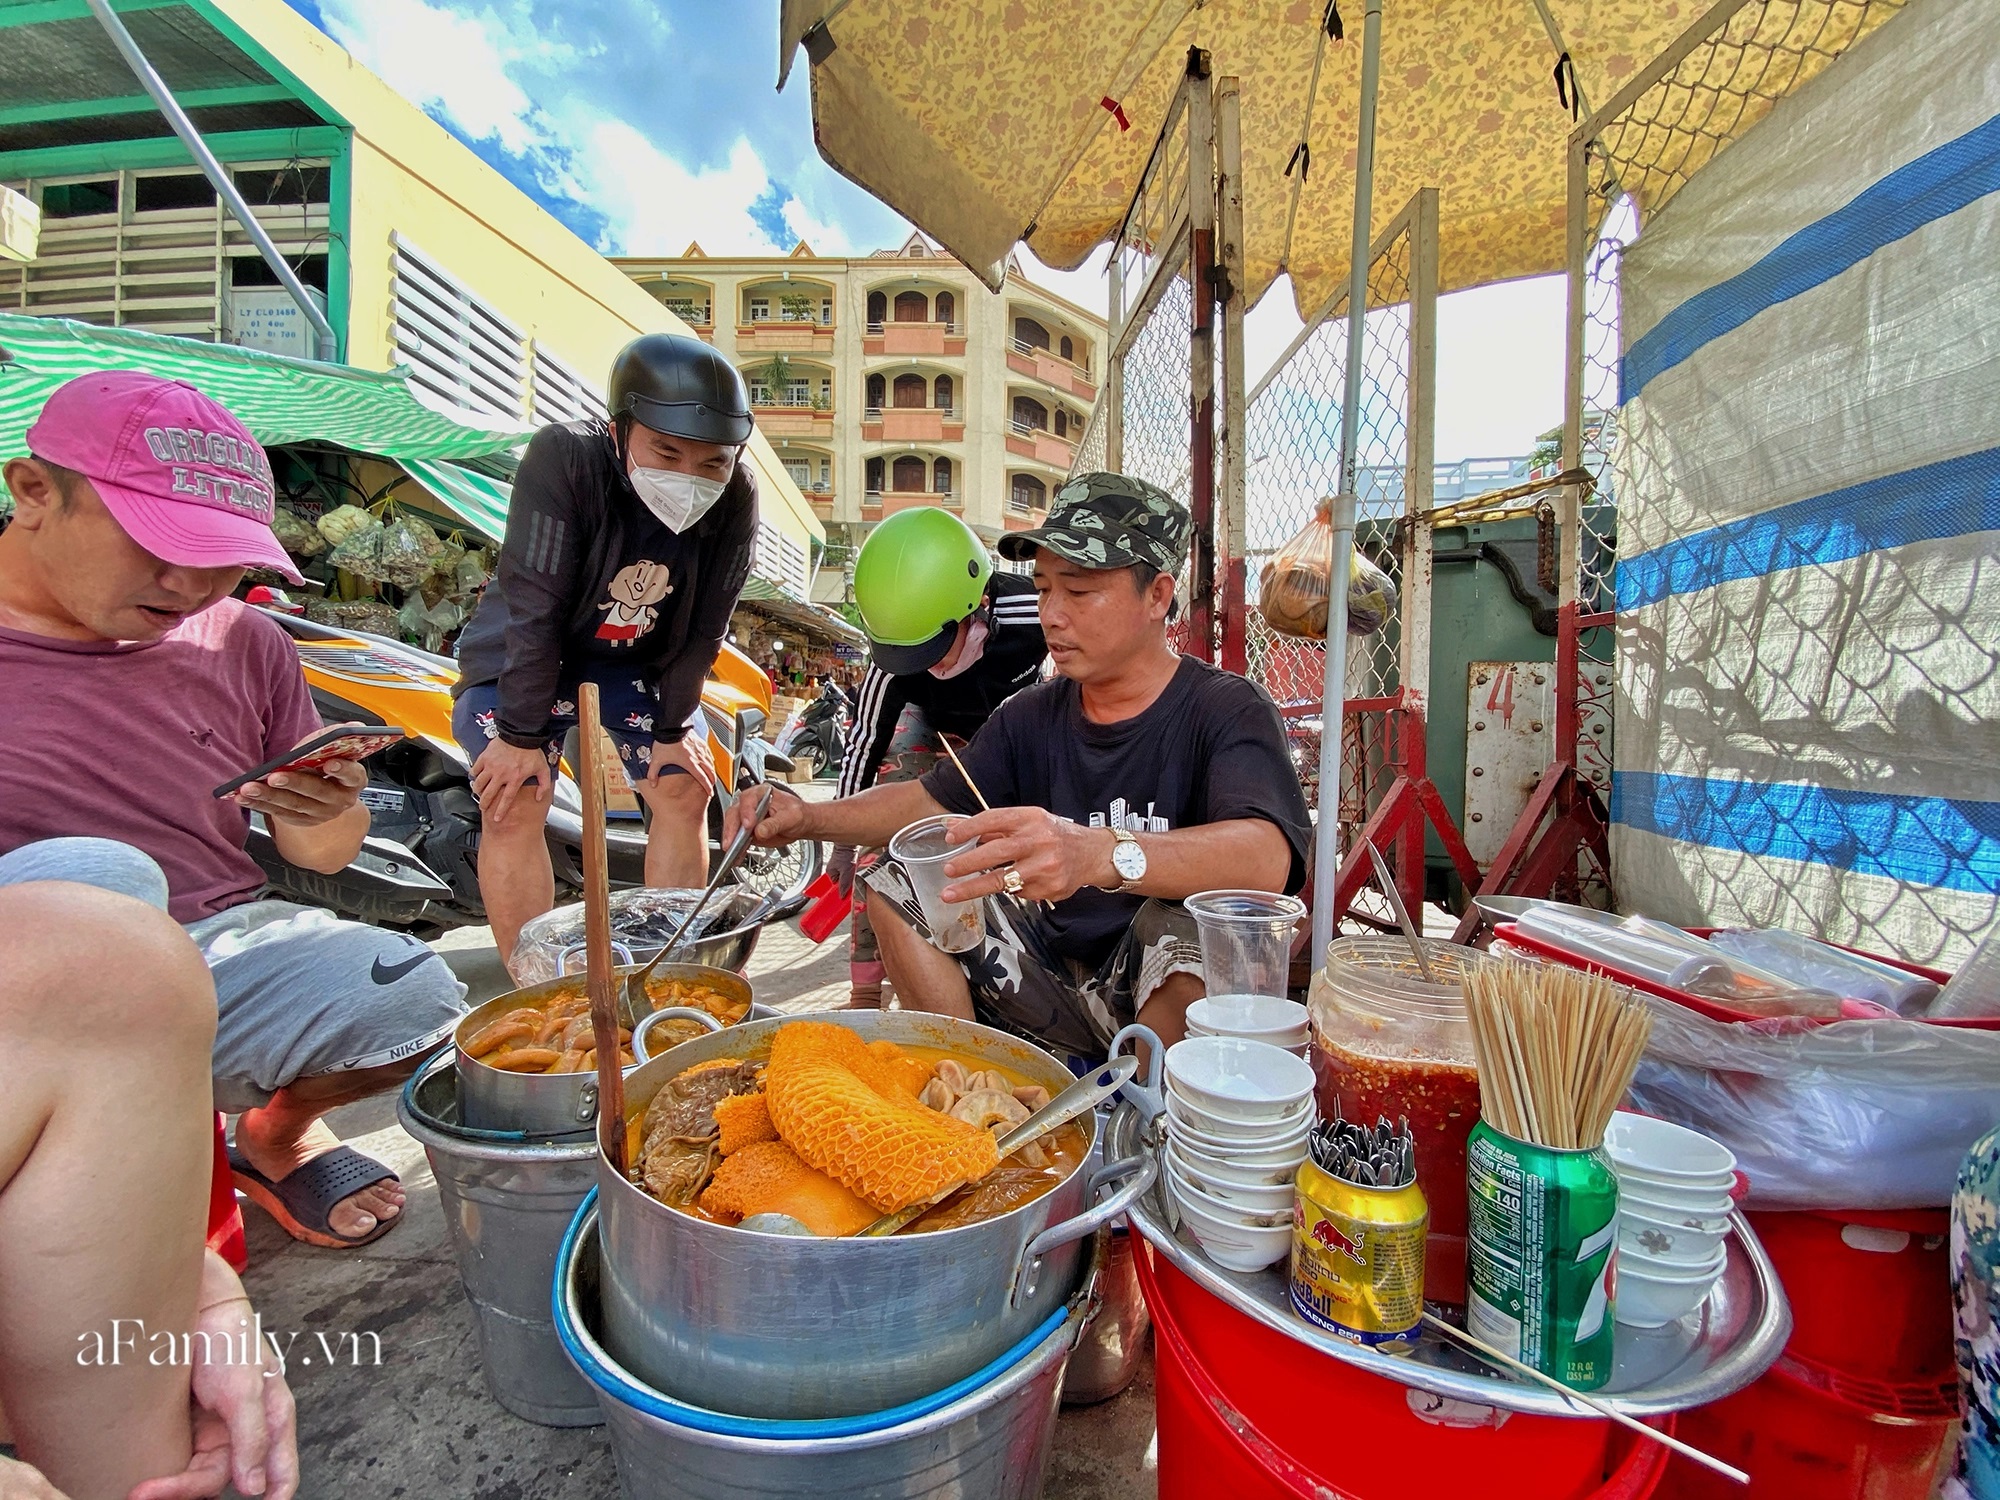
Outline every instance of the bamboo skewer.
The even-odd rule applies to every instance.
[[[1740,1484],[1749,1484],[1750,1475],[1719,1459],[1637,1419],[1596,1397],[1572,1389],[1556,1379],[1444,1321],[1426,1311],[1422,1316],[1426,1323],[1494,1363],[1530,1378],[1560,1393],[1572,1401]]]
[[[579,686],[579,727],[587,987],[594,1036],[617,1038],[620,1024],[617,1006],[618,977],[613,966],[605,821],[606,783],[598,685],[587,681]],[[616,1044],[597,1048],[598,1106],[597,1123],[600,1148],[615,1171],[625,1176],[626,1128],[620,1050]]]
[[[1650,1027],[1650,1015],[1606,978],[1561,968],[1508,964],[1474,970],[1467,981],[1467,1009],[1479,1062],[1482,1112],[1501,1133],[1552,1149],[1575,1150],[1597,1147],[1636,1070]]]

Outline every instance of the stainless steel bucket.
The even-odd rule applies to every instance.
[[[497,1133],[473,1131],[457,1123],[457,1099],[449,1053],[408,1083],[397,1107],[400,1124],[425,1147],[459,1263],[462,1285],[475,1314],[486,1383],[495,1400],[518,1417],[550,1427],[596,1426],[604,1420],[592,1390],[565,1357],[552,1323],[551,1292],[558,1252],[578,1206],[596,1182],[592,1143],[493,1139]]]
[[[585,1139],[597,1116],[598,1090],[595,1073],[525,1074],[498,1069],[465,1055],[462,1043],[515,1008],[542,1004],[558,996],[583,993],[584,977],[578,973],[512,991],[486,1002],[465,1015],[454,1032],[460,1107],[465,1124],[475,1129],[520,1131],[536,1138],[575,1135]],[[748,1003],[753,996],[749,983],[736,973],[703,965],[662,963],[647,979],[648,994],[659,994],[673,979],[697,981]],[[621,979],[635,969],[619,967],[618,1003],[622,1023],[630,1026],[645,1018],[628,1007]],[[647,1013],[671,1002],[659,998]]]
[[[1090,1405],[1120,1395],[1138,1374],[1151,1324],[1133,1261],[1135,1248],[1133,1236],[1123,1227],[1103,1237],[1096,1311],[1082,1330],[1070,1362],[1063,1395],[1065,1405]]]
[[[1053,1191],[1009,1213],[955,1230],[882,1239],[789,1237],[723,1226],[668,1208],[600,1163],[605,1343],[620,1365],[675,1399],[752,1418],[830,1418],[891,1408],[977,1371],[1065,1303],[1077,1284],[1084,1240],[1146,1190],[1156,1169],[1150,1157],[1135,1156],[1091,1174],[1081,1167]],[[859,1011],[822,1015],[873,1040],[944,1049],[975,1062],[1005,1066],[1055,1092],[1073,1080],[1061,1062],[1025,1040],[973,1023],[911,1011]],[[627,1110],[641,1110],[675,1073],[713,1058],[762,1056],[781,1020],[752,1022],[683,1043],[627,1076]],[[1116,1187],[1104,1201],[1090,1206],[1096,1190]],[[1094,1137],[1098,1124],[1089,1116],[1077,1123]]]
[[[582,1212],[558,1270],[556,1323],[571,1356],[588,1377],[602,1404],[625,1500],[735,1500],[762,1496],[827,1500],[891,1500],[949,1496],[954,1500],[1033,1500],[1040,1495],[1070,1349],[1090,1309],[1095,1255],[1087,1256],[1077,1291],[1066,1303],[1057,1303],[1013,1356],[957,1392],[939,1388],[906,1419],[885,1411],[880,1421],[758,1422],[727,1418],[675,1403],[618,1364],[599,1338],[600,1258],[595,1209]],[[923,1329],[910,1326],[904,1336],[921,1340]]]

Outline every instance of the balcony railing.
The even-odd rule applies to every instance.
[[[783,324],[811,326],[830,329],[833,325],[831,314],[809,313],[800,316],[781,310],[775,313],[768,311],[761,314],[748,310],[742,321],[744,326],[759,326]]]
[[[689,302],[664,301],[662,305],[669,311],[690,325],[697,327],[706,327],[711,325],[712,308],[705,304],[699,305]]]
[[[964,330],[956,320],[949,320],[938,323],[904,323],[875,321],[871,320],[866,325],[866,333],[871,336],[882,336],[887,328],[896,326],[941,328],[947,336],[959,336]]]
[[[869,504],[879,504],[886,498],[895,499],[899,498],[939,500],[951,500],[959,498],[961,492],[955,488],[943,490],[913,490],[883,489],[871,487],[865,491],[865,502]]]
[[[752,407],[760,409],[802,409],[831,414],[834,409],[831,401],[816,397],[800,398],[788,395],[774,398],[768,393],[758,393],[753,391],[751,397]]]
[[[1088,360],[1065,359],[1058,353],[1050,349],[1016,338],[1011,341],[1014,352],[1030,358],[1044,356],[1069,366],[1077,371],[1087,380],[1092,379]]]
[[[1048,427],[1040,426],[1017,419],[1010,419],[1011,430],[1018,436],[1031,437],[1041,436],[1048,437],[1074,446],[1080,439],[1080,433],[1076,436],[1072,436],[1067,433],[1058,434]]]
[[[961,422],[965,420],[963,407],[896,407],[884,408],[871,406],[864,409],[862,420],[868,423],[880,423],[886,414],[925,413],[935,414],[946,421]]]

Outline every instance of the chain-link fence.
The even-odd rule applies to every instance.
[[[1933,329],[1903,363],[1897,329],[1868,323],[1864,342],[1834,332],[1788,365],[1779,351],[1790,321],[1812,316],[1803,299],[1776,303],[1750,359],[1759,380],[1718,376],[1695,404],[1635,369],[1633,331],[1622,328],[1623,268],[1647,232],[1670,233],[1660,214],[1697,172],[1714,170],[1733,187],[1762,149],[1745,137],[1778,103],[1904,9],[1906,0],[1744,0],[1714,8],[1580,132],[1582,202],[1570,207],[1597,231],[1573,267],[1572,390],[1564,456],[1599,476],[1566,559],[1565,593],[1582,617],[1618,609],[1621,644],[1614,664],[1608,627],[1576,632],[1578,766],[1600,785],[1611,761],[1607,694],[1616,680],[1623,737],[1617,799],[1621,899],[1670,920],[1784,925],[1920,960],[1955,959],[1993,918],[1992,837],[1966,821],[1962,769],[2000,711],[2000,666],[1977,564],[1961,545],[1880,538],[1862,519],[1896,503],[1887,492],[1850,516],[1832,502],[1864,481],[1879,488],[1946,458],[1965,433],[1924,415],[1924,382],[1951,379],[1957,341]],[[1759,467],[1761,493],[1749,495],[1701,442],[1704,415],[1725,411],[1757,452],[1796,446],[1821,389],[1846,415],[1787,464]],[[1848,198],[1869,184],[1791,124],[1796,170],[1818,172]],[[1696,220],[1675,224],[1677,251],[1727,217],[1729,200],[1704,191]],[[1914,329],[1948,296],[1949,275],[1897,314]],[[1912,435],[1900,469],[1883,475],[1883,433],[1901,423]],[[1822,544],[1845,527],[1869,537],[1869,546]],[[1862,383],[1860,361],[1907,374]],[[1892,265],[1870,271],[1878,298],[1897,274]],[[1867,66],[1878,71],[1896,55],[1872,49]]]
[[[1356,549],[1397,582],[1399,606],[1378,632],[1348,636],[1341,753],[1340,848],[1346,851],[1401,769],[1394,704],[1403,685],[1399,658],[1413,618],[1402,602],[1402,539],[1411,470],[1413,217],[1407,209],[1377,241],[1369,265],[1355,467]],[[1286,712],[1293,756],[1310,801],[1318,806],[1325,646],[1275,631],[1254,604],[1263,571],[1289,539],[1327,513],[1342,484],[1341,430],[1348,344],[1348,294],[1344,289],[1298,336],[1251,393],[1247,417],[1247,573],[1252,600],[1246,624],[1248,674],[1266,688]]]

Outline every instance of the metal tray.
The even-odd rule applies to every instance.
[[[1653,1330],[1618,1326],[1612,1381],[1590,1394],[1635,1417],[1659,1415],[1711,1403],[1753,1382],[1777,1360],[1792,1330],[1789,1307],[1772,1264],[1741,1214],[1733,1213],[1724,1273],[1702,1305],[1675,1323]],[[1319,1330],[1295,1315],[1289,1305],[1289,1272],[1284,1264],[1254,1273],[1229,1272],[1209,1261],[1189,1234],[1169,1230],[1161,1198],[1163,1178],[1128,1211],[1132,1227],[1177,1269],[1240,1312],[1330,1357],[1437,1396],[1523,1413],[1591,1417],[1596,1414],[1545,1387],[1496,1373],[1465,1348],[1427,1328],[1417,1348],[1405,1355],[1387,1355]],[[1128,1105],[1120,1108],[1111,1123],[1107,1150],[1117,1157],[1133,1155],[1135,1138],[1143,1149],[1157,1150],[1157,1143],[1146,1142],[1138,1112]]]

